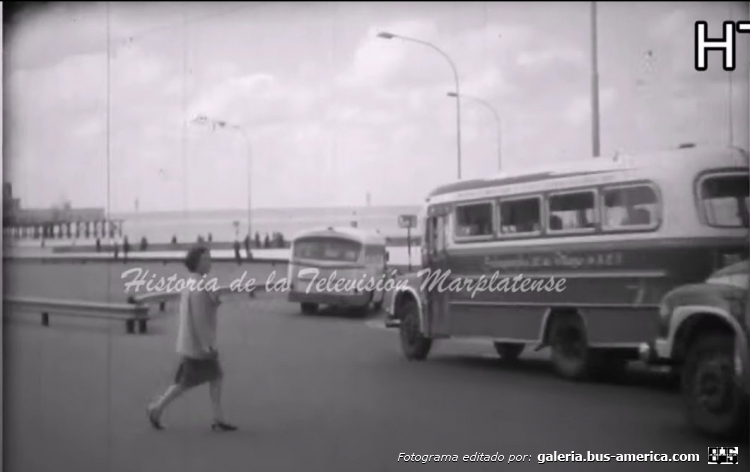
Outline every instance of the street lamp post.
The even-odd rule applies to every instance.
[[[598,58],[597,20],[597,5],[595,1],[591,1],[591,6],[591,92],[592,122],[592,151],[595,158],[600,156],[600,114],[599,91]]]
[[[497,150],[498,166],[498,170],[502,170],[502,143],[501,139],[502,135],[501,126],[501,121],[499,115],[492,105],[486,101],[477,97],[472,96],[464,94],[461,97],[470,99],[482,105],[489,110],[492,114],[496,122],[497,142]],[[450,97],[455,97],[457,94],[453,92],[449,92],[446,94]]]
[[[387,32],[381,32],[376,36],[383,39],[392,39],[396,38],[417,43],[428,47],[434,50],[443,56],[449,63],[453,71],[455,83],[456,112],[457,134],[457,167],[458,179],[461,180],[461,130],[460,107],[460,96],[459,79],[457,69],[451,58],[443,51],[436,46],[428,42],[413,38],[399,35]]]
[[[200,115],[191,121],[196,124],[211,126],[212,129],[221,128],[228,129],[232,129],[239,132],[245,143],[247,154],[247,191],[248,195],[247,206],[247,237],[252,241],[251,226],[251,216],[252,200],[251,196],[252,182],[252,149],[249,137],[244,129],[237,125],[229,123],[225,121],[212,119],[204,115]]]

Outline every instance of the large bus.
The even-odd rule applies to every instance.
[[[555,370],[565,378],[580,379],[621,371],[629,360],[638,358],[639,345],[653,341],[659,333],[659,304],[662,296],[678,285],[703,281],[713,270],[748,257],[748,153],[736,148],[704,149],[694,147],[639,155],[592,159],[571,165],[453,183],[439,187],[430,193],[423,208],[422,269],[402,276],[407,283],[389,294],[385,304],[387,326],[399,328],[402,351],[408,359],[426,359],[434,340],[461,337],[483,338],[493,342],[500,358],[516,359],[527,346],[550,347]]]
[[[383,283],[375,283],[384,277],[388,256],[385,237],[379,233],[344,227],[340,228],[328,227],[328,228],[308,230],[296,235],[292,242],[288,279],[290,283],[288,301],[300,303],[303,314],[315,314],[321,305],[350,309],[363,315],[371,308],[380,309],[383,298]]]

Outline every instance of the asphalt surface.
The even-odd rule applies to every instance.
[[[526,353],[516,365],[501,363],[488,343],[448,341],[437,344],[426,362],[408,362],[400,355],[397,332],[380,328],[377,314],[365,320],[331,312],[309,317],[300,314],[298,306],[286,302],[283,294],[269,293],[226,303],[220,310],[219,342],[226,378],[224,395],[227,418],[241,428],[235,433],[211,433],[208,388],[200,387],[182,398],[165,414],[166,431],[151,430],[144,407],[169,384],[175,368],[175,317],[170,313],[150,324],[147,335],[126,335],[123,323],[53,318],[49,328],[41,327],[37,314],[5,313],[5,472],[86,471],[153,472],[232,471],[380,471],[424,469],[435,470],[660,470],[681,471],[706,470],[708,446],[740,446],[741,470],[748,470],[748,445],[726,444],[698,435],[685,424],[678,392],[665,376],[635,367],[621,380],[612,384],[566,382],[554,375],[544,353]],[[94,295],[89,267],[68,268],[62,281],[59,269],[12,265],[5,275],[12,293],[45,296],[43,292]],[[572,462],[538,463],[539,454],[590,453],[595,454],[699,454],[700,462],[582,463]],[[459,462],[399,463],[399,453],[457,455]],[[463,462],[463,455],[503,453],[505,462]],[[529,455],[525,462],[508,464],[508,455]]]

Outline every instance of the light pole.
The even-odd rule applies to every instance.
[[[501,137],[502,133],[501,128],[501,121],[499,115],[492,105],[486,101],[477,97],[472,96],[464,94],[461,97],[470,99],[480,104],[489,110],[492,114],[496,122],[497,142],[497,146],[498,170],[502,170],[502,144]],[[449,92],[446,94],[450,97],[456,97],[457,94],[453,92]]]
[[[232,124],[225,121],[212,119],[204,115],[199,115],[191,121],[195,124],[211,126],[212,131],[217,128],[230,129],[238,131],[244,140],[247,152],[247,191],[248,195],[247,208],[247,236],[252,242],[251,227],[251,214],[252,202],[251,198],[252,180],[252,150],[250,140],[245,130],[238,125]],[[248,257],[250,251],[248,247]]]
[[[396,38],[417,43],[428,47],[434,50],[443,56],[449,63],[453,71],[455,83],[456,112],[457,134],[457,163],[458,179],[461,180],[461,130],[460,107],[460,96],[459,79],[457,69],[454,63],[448,55],[436,46],[428,42],[417,39],[386,32],[381,32],[376,36],[383,39],[392,39]]]
[[[591,101],[592,111],[592,144],[593,158],[600,157],[600,121],[599,98],[598,56],[597,31],[597,6],[595,1],[591,3],[591,59],[592,63],[591,68],[592,75],[591,80],[591,93],[592,97]]]

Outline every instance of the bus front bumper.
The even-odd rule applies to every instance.
[[[671,345],[668,340],[658,339],[653,342],[640,344],[639,349],[639,359],[645,363],[650,364],[670,364],[670,359]]]

